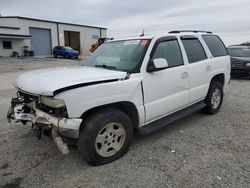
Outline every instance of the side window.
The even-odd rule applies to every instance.
[[[166,41],[159,43],[154,53],[153,58],[153,59],[160,58],[164,58],[167,60],[168,64],[169,67],[173,67],[183,65],[183,61],[181,52],[179,46],[178,41],[176,40],[172,40],[170,41]]]
[[[184,46],[189,62],[189,63],[193,63],[201,61],[207,59],[206,53],[205,52],[200,42],[197,38],[188,38],[186,39],[182,39],[182,42]]]
[[[213,56],[213,57],[217,57],[224,56],[228,55],[228,53],[225,47],[225,46],[219,37],[214,35],[202,35],[203,38],[210,51]]]

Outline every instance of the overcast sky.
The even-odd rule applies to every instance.
[[[43,19],[90,25],[108,27],[108,37],[122,37],[140,34],[144,29],[146,34],[161,33],[168,32],[169,30],[186,29],[209,30],[221,35],[224,41],[227,45],[250,41],[250,16],[249,12],[250,4],[250,0],[162,0],[88,0],[44,0],[40,1],[32,0],[0,0],[0,13],[4,16],[22,16]]]

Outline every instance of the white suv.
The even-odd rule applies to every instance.
[[[57,146],[65,154],[69,152],[64,138],[72,138],[78,140],[78,148],[83,157],[92,165],[101,165],[118,159],[128,151],[135,131],[144,134],[150,133],[174,121],[198,110],[202,109],[211,115],[219,112],[223,99],[223,88],[230,82],[230,58],[226,49],[219,37],[210,32],[198,31],[172,31],[165,35],[155,36],[142,36],[117,40],[111,40],[104,43],[87,59],[81,67],[57,68],[31,71],[18,77],[15,86],[18,91],[17,97],[12,99],[11,105],[7,117],[24,123],[32,122],[33,128],[40,134],[45,130],[49,131]]]

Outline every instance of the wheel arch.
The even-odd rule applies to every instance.
[[[84,112],[81,116],[81,117],[83,120],[84,121],[90,115],[97,111],[101,110],[105,110],[107,108],[114,108],[118,109],[122,111],[128,115],[132,122],[134,130],[135,129],[137,129],[139,125],[139,114],[137,108],[134,103],[127,101],[123,101],[121,102],[117,102],[109,104],[107,104],[95,107],[88,110]],[[81,129],[83,125],[81,125],[80,129]]]
[[[210,82],[210,86],[212,82],[216,81],[221,83],[223,87],[225,83],[225,74],[224,73],[220,73],[215,75],[214,75],[211,80]]]
[[[219,74],[215,74],[211,79],[208,87],[207,93],[205,99],[205,101],[207,97],[212,83],[216,81],[220,83],[221,83],[222,87],[224,87],[225,81],[225,74],[223,73],[217,73]]]

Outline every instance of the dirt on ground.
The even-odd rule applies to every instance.
[[[122,158],[109,164],[97,167],[89,166],[78,153],[76,147],[70,147],[69,155],[63,156],[50,138],[44,136],[39,141],[31,130],[31,124],[23,125],[19,123],[8,123],[5,117],[12,97],[17,93],[12,84],[17,76],[25,71],[40,68],[63,66],[77,66],[81,63],[75,60],[53,59],[28,59],[0,58],[0,187],[70,187],[74,188],[83,187],[136,187],[215,187],[250,188],[250,79],[233,79],[226,90],[223,105],[219,113],[215,115],[208,115],[198,112],[180,120],[153,134],[145,136],[135,135],[133,143],[128,153]]]

